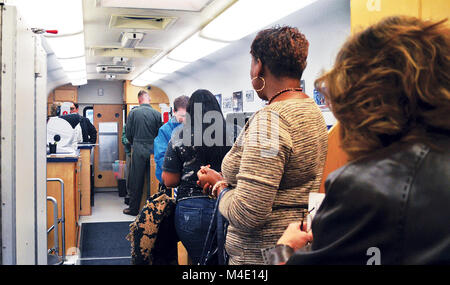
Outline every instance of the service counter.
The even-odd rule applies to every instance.
[[[92,191],[91,186],[91,152],[94,146],[95,145],[89,144],[85,144],[77,146],[80,152],[79,158],[80,157],[81,162],[80,181],[81,193],[80,216],[88,216],[92,214],[91,203]]]
[[[80,177],[81,161],[78,156],[72,155],[52,154],[47,156],[47,178],[60,178],[64,183],[64,199],[65,227],[64,236],[62,233],[62,223],[58,224],[59,247],[59,255],[62,255],[63,248],[62,243],[62,237],[65,236],[65,251],[66,255],[72,255],[77,254],[77,240],[79,227],[78,226],[78,221],[80,213],[81,191],[80,184]],[[58,218],[62,220],[62,196],[60,183],[55,181],[47,181],[47,197],[52,197],[56,199],[58,208]],[[54,224],[53,205],[51,202],[47,202],[47,228],[49,228]],[[54,247],[54,236],[52,230],[48,235],[48,249]]]

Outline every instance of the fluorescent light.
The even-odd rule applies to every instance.
[[[208,4],[209,0],[163,0],[165,1],[157,0],[104,0],[100,0],[100,7],[123,8],[129,8],[152,9],[178,10],[193,11],[199,11]]]
[[[8,4],[16,6],[19,13],[22,17],[25,23],[31,28],[40,28],[48,30],[58,30],[58,35],[64,35],[78,33],[83,30],[83,21],[82,0],[38,0],[9,0]]]
[[[182,43],[173,50],[168,54],[168,58],[180,61],[189,62],[193,62],[218,50],[228,45],[228,43],[225,43],[211,40],[200,37],[198,32]]]
[[[75,35],[70,36],[56,37],[46,37],[47,41],[54,52],[57,58],[67,58],[80,57],[85,55],[84,33],[80,33]]]
[[[168,74],[172,73],[180,69],[189,64],[190,63],[177,61],[176,60],[172,60],[164,56],[164,57],[154,64],[150,69],[150,71],[157,73],[161,73]]]
[[[85,78],[80,78],[82,79],[78,79],[71,81],[72,85],[75,86],[83,85],[87,84],[87,79]]]
[[[156,73],[149,71],[151,70],[146,70],[146,71],[142,73],[130,83],[133,85],[142,87],[154,82],[166,76],[167,74]]]
[[[236,41],[292,13],[303,8],[318,0],[239,0],[212,21],[201,31],[201,35],[208,38],[226,41]]]
[[[156,81],[166,76],[167,74],[156,73],[149,71],[151,70],[147,70],[140,75],[139,75],[137,79],[149,81]]]
[[[146,86],[150,84],[148,81],[135,79],[131,81],[131,83],[133,86],[142,87]]]
[[[82,70],[86,68],[86,61],[85,56],[81,56],[83,57],[79,57],[67,59],[60,59],[58,60],[61,65],[63,68],[63,70],[67,72],[76,71]]]

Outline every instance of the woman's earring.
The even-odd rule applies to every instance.
[[[259,89],[255,89],[255,91],[259,92],[263,90],[265,87],[265,79],[262,77],[257,76],[257,77],[252,78],[251,80],[253,83],[253,80],[258,79],[262,80],[263,84],[263,86]]]

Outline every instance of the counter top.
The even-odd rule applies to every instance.
[[[47,162],[77,162],[78,160],[78,156],[66,154],[49,154],[51,155],[47,155]]]

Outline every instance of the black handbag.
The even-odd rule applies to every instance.
[[[228,192],[229,188],[224,188],[217,199],[213,213],[208,230],[208,231],[203,248],[201,257],[198,265],[228,265],[228,256],[225,250],[225,241],[227,230],[228,225],[228,221],[221,214],[219,210],[219,204],[221,199],[226,192]]]

